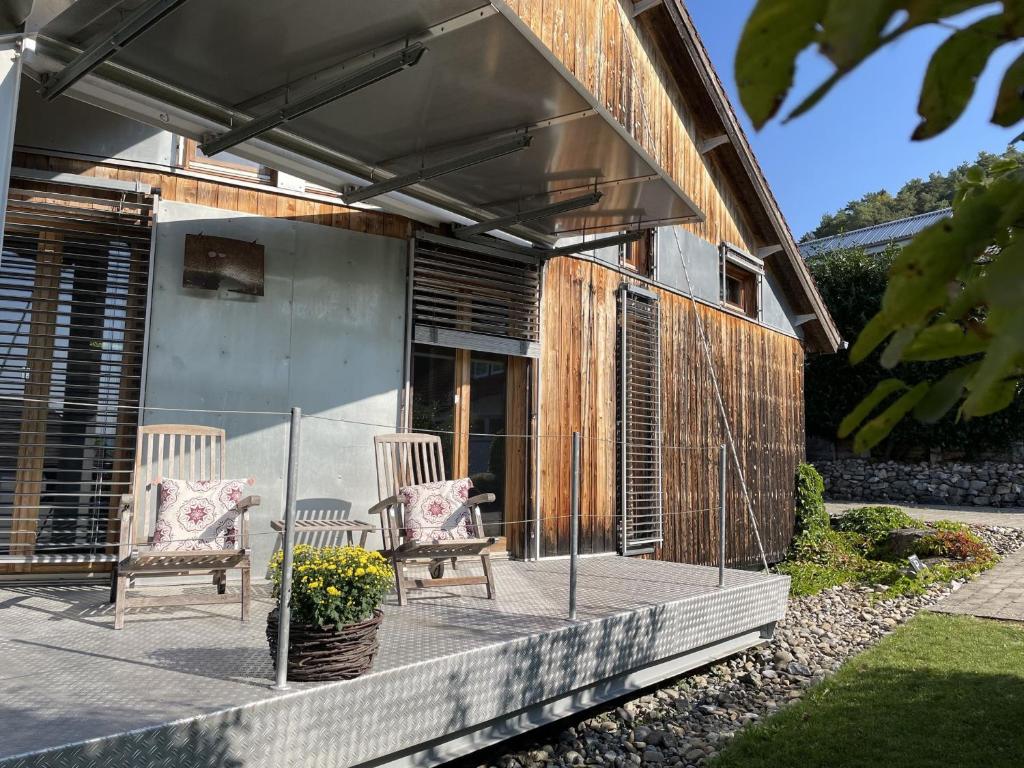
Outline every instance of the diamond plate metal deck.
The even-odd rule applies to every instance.
[[[104,587],[5,586],[0,593],[0,766],[73,766],[352,766],[414,754],[418,765],[443,760],[441,749],[433,760],[430,746],[567,695],[582,696],[615,678],[741,636],[771,625],[784,614],[789,579],[729,570],[725,589],[718,589],[716,569],[615,557],[581,559],[577,623],[567,621],[568,561],[496,562],[497,600],[487,601],[482,587],[416,592],[405,609],[389,603],[381,630],[381,651],[371,673],[357,680],[328,684],[297,684],[288,693],[271,690],[272,670],[263,632],[271,602],[265,592],[254,601],[253,621],[242,625],[232,607],[160,608],[130,611],[125,630],[117,633]]]

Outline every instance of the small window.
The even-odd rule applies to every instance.
[[[275,171],[256,162],[241,157],[230,152],[222,152],[211,158],[204,154],[195,140],[185,139],[183,145],[182,166],[189,170],[261,183],[275,184]]]
[[[619,254],[621,266],[629,269],[644,277],[654,277],[656,260],[655,245],[655,230],[647,230],[642,238],[620,246]]]
[[[760,292],[762,269],[754,259],[724,244],[722,250],[721,285],[721,301],[724,306],[753,318],[759,317],[760,307]]]

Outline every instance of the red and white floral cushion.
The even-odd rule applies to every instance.
[[[423,543],[472,538],[475,534],[470,508],[465,505],[473,485],[469,478],[403,487],[399,489],[398,499],[404,506],[405,539]]]
[[[159,551],[188,551],[233,549],[237,547],[235,522],[239,512],[235,507],[245,494],[246,480],[200,481],[189,482],[184,480],[165,478],[160,481],[158,510],[153,539],[153,549]]]

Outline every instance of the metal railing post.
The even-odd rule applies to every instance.
[[[281,581],[278,610],[278,638],[275,689],[282,690],[288,689],[287,672],[288,652],[290,628],[290,601],[293,564],[294,524],[298,475],[301,417],[301,408],[293,407],[291,411],[290,434],[287,467],[285,509],[285,519]]]
[[[580,462],[581,442],[581,436],[579,432],[574,432],[572,438],[571,489],[570,546],[570,579],[569,602],[569,620],[575,620],[577,612],[577,587],[578,565],[579,533]]]
[[[720,489],[719,520],[719,587],[724,587],[725,579],[726,545],[727,475],[727,446],[724,444],[720,446],[719,459]]]

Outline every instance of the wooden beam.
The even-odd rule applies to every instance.
[[[780,244],[774,244],[769,246],[759,247],[757,251],[757,257],[762,260],[763,260],[770,256],[783,250],[783,246]]]
[[[452,473],[454,479],[467,477],[469,473],[468,468],[468,434],[470,430],[469,418],[471,369],[470,365],[471,351],[457,348],[455,360],[455,390],[453,440]]]
[[[634,0],[634,5],[631,17],[636,18],[648,11],[663,4],[663,0]]]
[[[804,314],[796,315],[793,319],[793,323],[794,327],[798,327],[815,320],[818,319],[816,314],[811,313],[809,314]]]
[[[725,134],[720,134],[700,141],[699,150],[702,155],[706,154],[717,147],[730,142],[729,136]]]
[[[45,449],[53,359],[63,247],[63,233],[45,230],[39,235],[29,328],[29,354],[26,362],[27,372],[16,468],[10,551],[11,555],[31,555],[35,551],[45,456]]]

